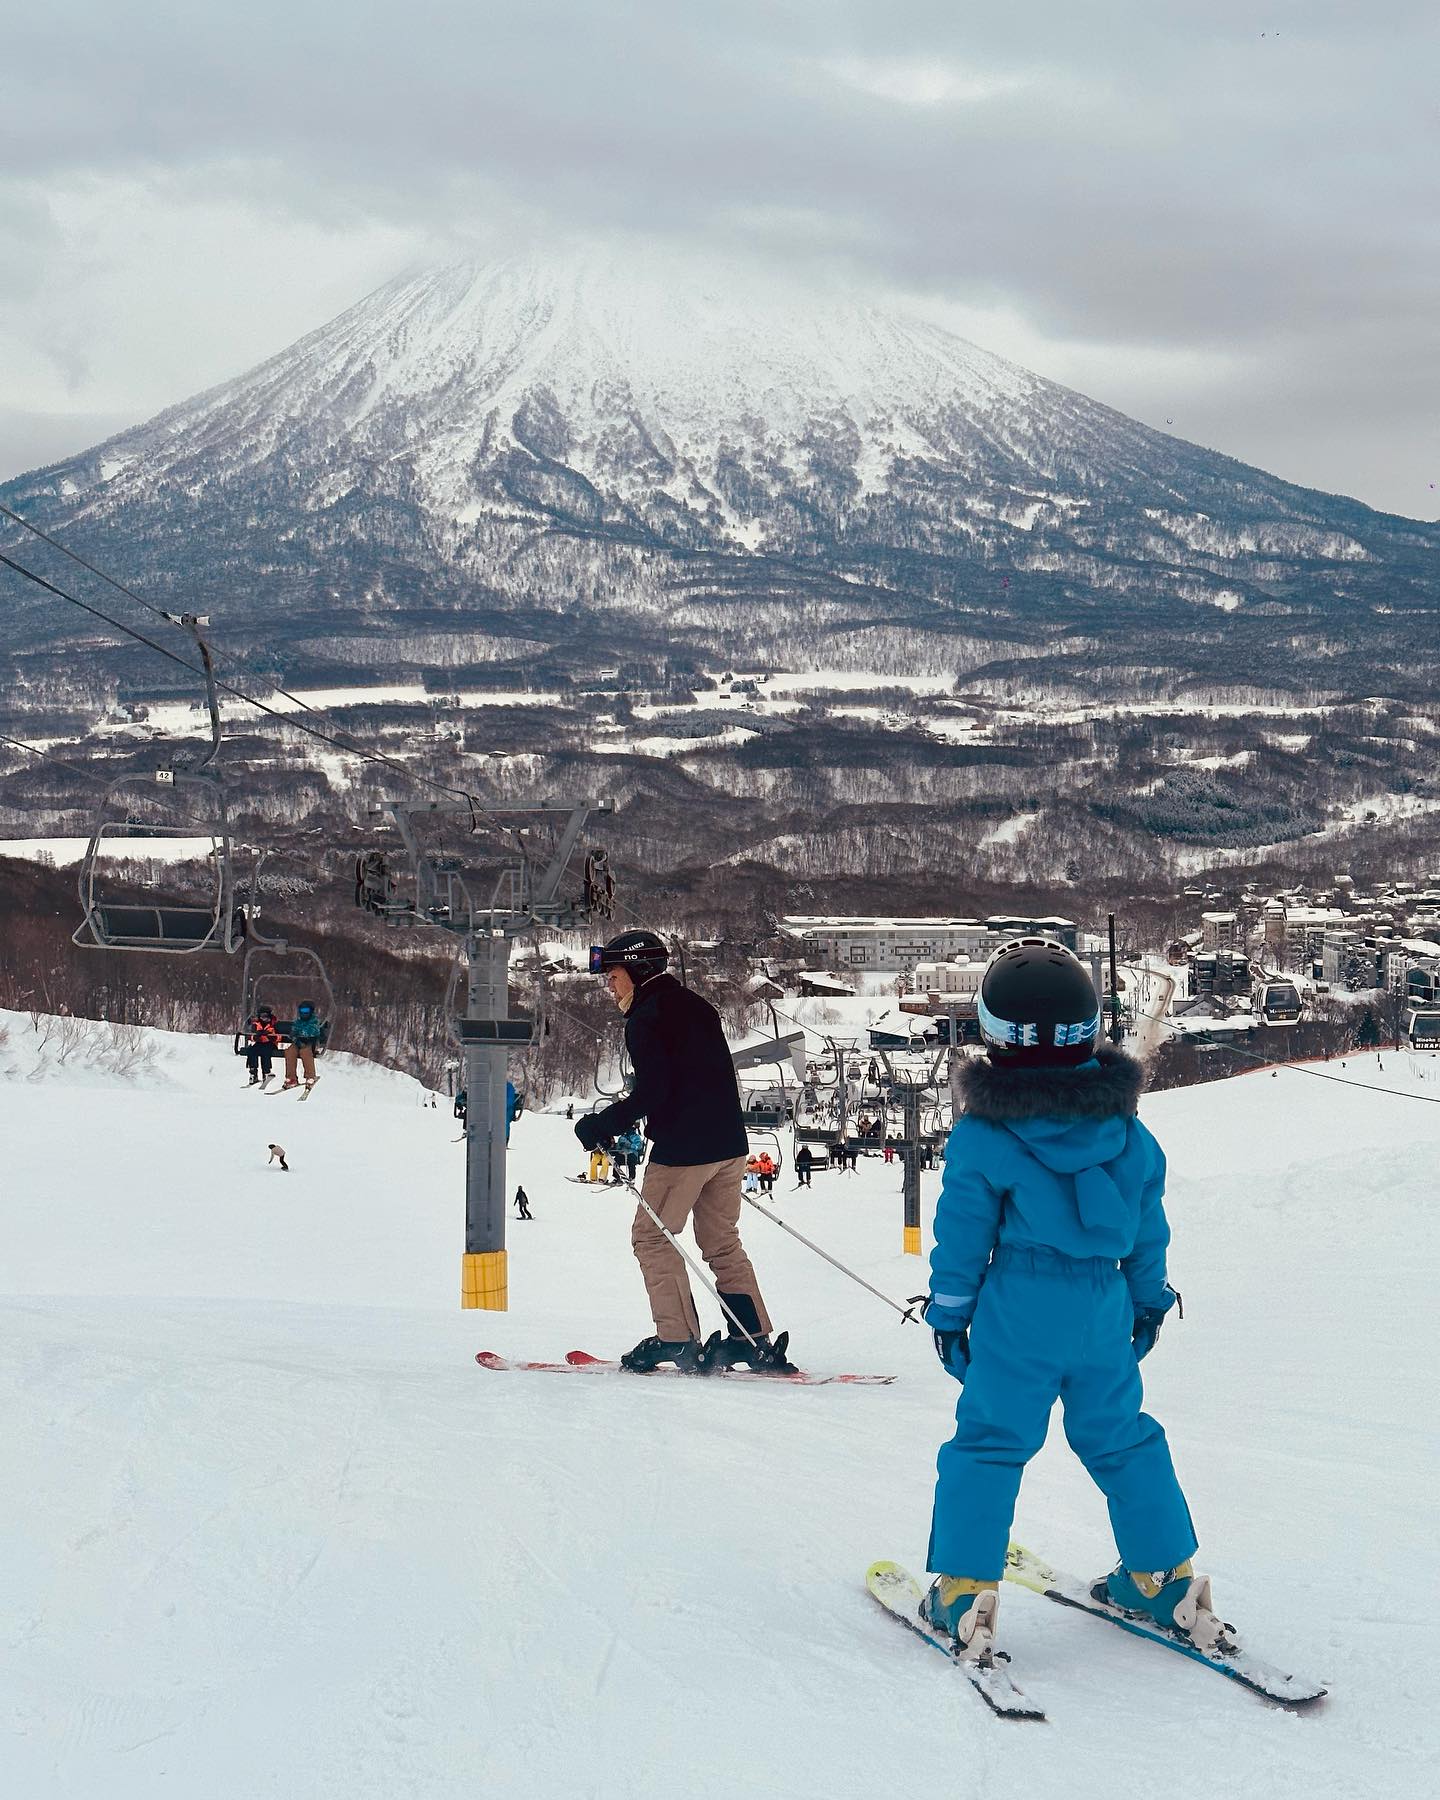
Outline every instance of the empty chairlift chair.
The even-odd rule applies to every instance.
[[[181,954],[234,953],[246,938],[244,910],[236,904],[232,846],[224,791],[218,779],[206,774],[161,769],[148,775],[125,775],[109,785],[80,866],[77,886],[83,917],[72,939],[79,947]],[[205,904],[154,904],[142,900],[106,876],[103,865],[114,856],[131,828],[126,798],[132,802],[137,788],[169,790],[175,794],[177,816],[148,828],[145,835],[167,838],[194,837],[207,843],[212,879]]]

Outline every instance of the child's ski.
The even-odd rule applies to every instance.
[[[954,1664],[993,1712],[1002,1717],[1044,1721],[1046,1714],[1013,1683],[1003,1664],[1003,1652],[980,1659],[968,1659],[957,1655],[952,1640],[932,1630],[918,1615],[922,1592],[919,1583],[901,1566],[891,1561],[877,1561],[866,1573],[866,1589],[890,1615]]]
[[[767,1385],[888,1385],[894,1382],[895,1376],[862,1374],[816,1374],[800,1371],[793,1374],[765,1374],[745,1369],[719,1369],[706,1373],[685,1371],[671,1366],[661,1366],[636,1379],[663,1377],[763,1383]],[[587,1374],[629,1374],[618,1361],[597,1358],[582,1351],[570,1351],[563,1362],[510,1361],[494,1353],[481,1351],[475,1358],[478,1364],[493,1371],[518,1371]]]
[[[1006,1578],[1064,1605],[1080,1610],[1218,1671],[1255,1692],[1289,1706],[1305,1706],[1322,1698],[1328,1690],[1319,1683],[1286,1673],[1258,1659],[1241,1645],[1227,1651],[1206,1652],[1183,1635],[1096,1599],[1085,1581],[1054,1569],[1025,1548],[1012,1542],[1007,1554]]]

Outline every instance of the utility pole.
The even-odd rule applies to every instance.
[[[572,808],[545,867],[533,867],[523,826],[506,827],[515,838],[521,859],[499,875],[465,867],[460,858],[423,848],[419,823],[455,815],[468,818],[471,831],[478,829],[476,807],[390,802],[388,808],[403,845],[402,868],[393,870],[386,851],[368,851],[357,860],[356,902],[394,926],[430,926],[463,938],[466,970],[465,1012],[447,1021],[463,1058],[465,1092],[466,1190],[461,1305],[464,1309],[508,1310],[508,1270],[505,1244],[506,1204],[507,1071],[509,1055],[533,1042],[533,1021],[509,1016],[508,979],[511,942],[537,928],[574,929],[613,912],[613,888],[604,851],[593,850],[586,856],[582,892],[564,897],[559,891],[590,813],[614,810],[588,801]],[[493,809],[483,815],[491,823],[518,816],[555,815],[552,808]]]
[[[1123,1028],[1120,1014],[1116,930],[1116,919],[1113,913],[1108,915],[1108,938],[1111,999],[1111,1017],[1110,1036],[1112,1043],[1118,1046],[1123,1036]]]

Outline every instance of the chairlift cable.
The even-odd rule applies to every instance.
[[[175,623],[175,616],[147,599],[130,586],[111,575],[0,501],[0,514],[21,527],[130,599],[145,610],[166,623]],[[431,781],[380,753],[367,752],[358,746],[311,731],[311,735],[321,737],[335,747],[369,760],[373,760],[395,769],[416,782],[452,796],[464,799],[470,806],[473,816],[484,818],[498,829],[503,829],[497,820],[476,804],[476,797]],[[326,709],[316,707],[277,682],[272,684],[273,691],[304,711],[320,716],[326,716]],[[286,716],[222,682],[217,684],[226,691],[287,723]],[[246,666],[237,653],[215,649],[214,654],[228,663],[245,670]],[[123,630],[118,621],[108,621]],[[12,562],[10,566],[28,573]],[[296,725],[295,729],[303,731],[308,728]]]
[[[1243,1049],[1237,1045],[1223,1044],[1218,1046],[1237,1056],[1254,1062],[1257,1066],[1297,1073],[1352,1088],[1376,1092],[1392,1097],[1440,1104],[1440,1096],[1422,1095],[1389,1088],[1379,1084],[1345,1079],[1335,1074],[1312,1068],[1300,1063],[1274,1062],[1256,1052]],[[1137,1015],[1171,1032],[1176,1040],[1182,1040],[1195,1034],[1185,1032],[1163,1016],[1148,1014]],[[1361,1050],[1349,1054],[1364,1054]]]
[[[381,752],[364,749],[312,726],[303,724],[228,682],[216,677],[216,688],[276,719],[279,724],[328,744],[332,747],[389,768],[407,778],[446,796],[464,802],[475,816],[484,818],[502,832],[508,829],[482,808],[476,806],[474,796],[420,774]],[[154,640],[63,589],[0,551],[0,562],[44,590],[71,604],[203,680],[205,671]]]
[[[86,768],[44,751],[36,750],[31,746],[0,733],[0,743],[4,743],[23,751],[42,763],[66,770],[102,786],[108,786],[106,779],[96,774],[94,770]]]

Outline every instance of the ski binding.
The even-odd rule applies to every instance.
[[[952,1663],[996,1715],[1005,1718],[1045,1721],[1045,1712],[1015,1685],[1005,1667],[1006,1655],[988,1647],[978,1656],[961,1655],[950,1638],[932,1629],[919,1615],[922,1590],[915,1578],[899,1564],[882,1560],[871,1565],[866,1576],[867,1591],[890,1615]]]
[[[1056,1570],[1024,1547],[1010,1543],[1004,1577],[1058,1603],[1080,1610],[1209,1667],[1260,1695],[1291,1707],[1310,1705],[1325,1696],[1327,1689],[1317,1682],[1288,1673],[1254,1656],[1235,1638],[1232,1628],[1217,1620],[1208,1634],[1216,1640],[1212,1649],[1177,1629],[1169,1630],[1145,1616],[1134,1614],[1093,1596],[1088,1582]],[[1208,1599],[1208,1583],[1202,1597]]]

